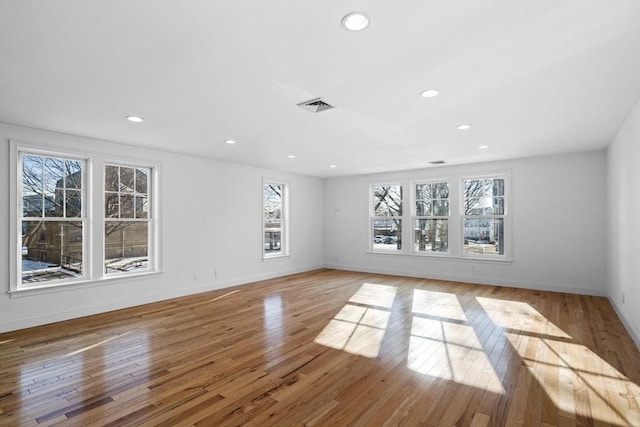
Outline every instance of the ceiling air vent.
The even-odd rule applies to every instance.
[[[433,160],[435,161],[430,161],[427,163],[434,165],[438,165],[445,164],[445,161],[443,160]]]
[[[315,113],[334,108],[333,106],[324,101],[320,98],[317,98],[297,104],[300,107]]]

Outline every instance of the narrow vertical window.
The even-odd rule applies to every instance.
[[[470,256],[505,256],[505,224],[507,216],[505,201],[506,196],[505,187],[505,177],[483,177],[463,180],[463,227],[464,233],[463,254]]]
[[[85,265],[84,257],[85,251],[84,231],[86,228],[84,178],[87,160],[20,152],[19,160],[22,182],[19,188],[21,207],[19,213],[19,231],[21,239],[22,254],[20,265],[21,277],[18,281],[17,289],[75,280],[84,277]]]
[[[151,168],[114,165],[105,165],[104,172],[104,221],[104,268],[107,275],[116,273],[139,272],[149,270],[150,260],[151,205]]]
[[[403,196],[403,189],[402,185],[372,185],[371,226],[371,249],[378,251],[402,251],[402,220],[403,210],[402,206]]]
[[[263,255],[265,258],[288,255],[287,240],[287,224],[286,185],[281,183],[274,183],[266,182],[263,188]]]
[[[415,185],[414,239],[414,251],[418,253],[439,252],[444,253],[448,252],[449,214],[449,184],[446,182],[438,182],[434,183],[420,183]]]

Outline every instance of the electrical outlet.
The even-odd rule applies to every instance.
[[[622,294],[622,303],[625,304],[626,298],[626,296],[624,292]]]
[[[193,280],[195,281],[199,280],[198,274],[199,273],[195,272],[193,274]]]
[[[219,270],[217,269],[214,270],[214,275],[216,278],[221,276],[219,275],[221,274]]]

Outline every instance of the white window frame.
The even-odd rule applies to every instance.
[[[290,256],[289,219],[289,202],[290,186],[288,181],[281,179],[264,177],[262,182],[261,193],[261,244],[262,260],[268,260],[282,258]],[[280,251],[273,253],[267,253],[265,247],[266,219],[264,214],[266,201],[265,196],[265,187],[268,185],[276,185],[282,187],[281,204],[280,233]]]
[[[459,203],[460,222],[459,220],[460,234],[459,238],[460,246],[460,256],[465,259],[484,260],[511,261],[511,240],[512,236],[511,227],[511,176],[510,172],[501,172],[497,173],[492,173],[461,176],[459,186],[460,190]],[[472,180],[487,180],[490,179],[504,179],[504,214],[480,215],[466,215],[464,211],[465,195],[465,181]],[[503,218],[503,231],[504,235],[503,242],[504,247],[503,254],[495,254],[465,253],[464,243],[465,239],[465,234],[464,223],[466,218],[490,219]]]
[[[406,221],[406,184],[402,182],[393,182],[391,183],[377,183],[369,185],[368,189],[369,195],[369,205],[368,209],[370,218],[368,236],[368,250],[373,253],[380,254],[407,254],[405,237]],[[390,187],[392,186],[398,186],[401,188],[402,196],[401,206],[402,212],[400,215],[381,216],[376,216],[374,206],[375,199],[374,192],[374,187]],[[383,220],[399,220],[401,229],[399,234],[402,244],[402,249],[388,250],[375,248],[374,243],[375,234],[374,232],[375,222]]]
[[[435,178],[437,179],[420,180],[411,183],[411,251],[412,255],[423,256],[450,257],[453,255],[451,249],[452,237],[452,211],[453,207],[452,200],[452,183],[450,179],[446,178]],[[447,234],[447,251],[421,251],[415,248],[415,232],[416,222],[421,219],[430,219],[439,220],[443,219],[448,221]],[[449,195],[446,199],[449,203],[448,215],[423,215],[421,216],[417,215],[417,186],[425,184],[438,184],[443,183],[447,184]]]
[[[101,232],[102,262],[101,267],[103,276],[110,278],[143,274],[149,272],[155,272],[158,267],[156,238],[158,234],[157,232],[156,219],[157,213],[156,204],[156,188],[158,165],[156,165],[140,162],[116,160],[110,160],[102,162],[101,190],[100,192],[102,209],[101,214],[102,223]],[[142,219],[136,218],[125,218],[111,219],[106,217],[105,197],[107,193],[106,186],[106,167],[108,166],[148,169],[149,173],[147,180],[147,187],[148,205],[147,218]],[[106,272],[106,247],[105,234],[107,222],[111,221],[136,222],[146,222],[148,227],[147,232],[147,248],[148,268],[143,270],[138,271]]]
[[[74,286],[90,286],[113,281],[114,279],[134,277],[161,273],[160,208],[160,163],[141,160],[111,158],[107,160],[103,154],[76,150],[63,146],[56,146],[16,140],[10,140],[10,206],[9,210],[10,218],[10,276],[8,293],[16,297],[58,291]],[[66,221],[83,221],[83,276],[78,278],[45,281],[26,286],[22,284],[22,240],[21,235],[23,217],[22,203],[22,156],[31,154],[46,157],[84,160],[82,197],[83,197],[82,215],[78,218],[65,218]],[[148,167],[151,171],[149,196],[152,201],[149,213],[151,220],[149,242],[149,268],[141,272],[134,271],[116,275],[104,273],[104,196],[105,192],[104,175],[104,163],[128,166]]]

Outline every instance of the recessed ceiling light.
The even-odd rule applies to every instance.
[[[329,168],[335,168],[338,166],[334,165],[330,165]]]
[[[369,20],[363,13],[357,12],[353,12],[345,16],[342,20],[342,24],[347,30],[354,31],[360,31],[365,29],[369,24]]]
[[[482,145],[478,146],[478,149],[487,149],[490,147],[487,145]]]
[[[296,157],[296,156],[291,154],[287,156],[288,158],[292,159]]]
[[[145,120],[141,117],[137,116],[126,116],[126,119],[131,122],[138,123],[140,123],[144,121]]]
[[[433,89],[428,89],[423,91],[419,94],[423,97],[428,98],[437,96],[439,92],[437,90]]]
[[[236,141],[231,139],[229,139],[225,140],[226,145],[227,144],[231,144],[230,145],[236,144]]]
[[[457,130],[467,130],[471,128],[471,125],[469,124],[462,124],[458,126],[457,125]]]

